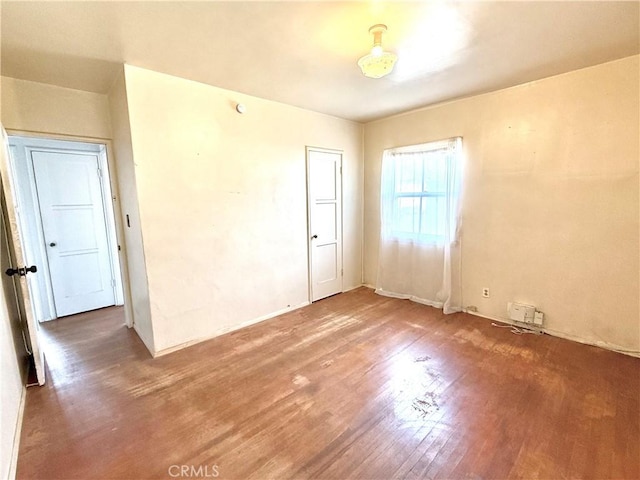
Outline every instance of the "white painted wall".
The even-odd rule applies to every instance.
[[[103,95],[45,84],[6,77],[1,77],[2,86],[0,99],[2,104],[1,114],[2,122],[7,130],[107,139],[111,137],[111,130],[107,97]]]
[[[123,70],[117,78],[111,88],[108,96],[113,137],[114,161],[115,170],[111,175],[117,178],[119,194],[119,207],[120,211],[116,211],[116,215],[120,215],[122,220],[122,234],[124,238],[125,247],[121,253],[121,266],[130,283],[130,290],[125,289],[125,305],[129,306],[134,328],[151,353],[155,351],[155,345],[151,317],[144,247],[140,225],[134,161],[131,143],[131,135],[125,83]],[[126,220],[129,215],[129,227]]]
[[[639,88],[639,56],[635,56],[481,96],[465,99],[366,124],[365,129],[365,283],[375,284],[379,237],[380,163],[383,149],[462,135],[466,157],[463,204],[462,282],[464,306],[476,305],[480,314],[495,318],[506,318],[506,302],[515,300],[533,304],[545,313],[549,331],[582,341],[637,351],[640,347],[639,289]],[[491,298],[481,297],[482,287],[491,288]]]
[[[216,335],[278,312],[299,306],[308,301],[305,145],[343,150],[344,228],[344,288],[361,285],[362,179],[362,126],[356,123],[130,66],[124,66],[140,217],[132,219],[142,231],[156,352]],[[237,102],[247,105],[247,113],[240,115],[234,110]]]

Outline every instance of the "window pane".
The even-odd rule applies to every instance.
[[[450,183],[449,170],[457,168],[458,157],[453,142],[443,146],[443,142],[434,142],[423,146],[407,147],[406,151],[399,150],[392,152],[385,151],[385,160],[383,172],[383,197],[385,216],[383,220],[386,232],[390,232],[398,238],[410,239],[425,243],[441,243],[448,238],[447,226],[451,225],[455,229],[455,218],[447,219],[447,195],[457,195],[457,184]]]
[[[446,188],[446,151],[436,151],[425,156],[424,177],[424,191],[429,192],[445,192]]]
[[[420,234],[434,236],[444,235],[445,218],[446,208],[445,199],[441,195],[436,197],[424,197],[423,199],[421,217],[422,217]]]
[[[404,197],[400,198],[397,198],[396,208],[394,212],[394,225],[393,230],[397,232],[410,233],[418,232],[420,217],[420,198],[412,197]]]
[[[423,177],[423,163],[420,155],[410,154],[395,157],[395,183],[396,181],[395,190],[398,193],[422,192]]]

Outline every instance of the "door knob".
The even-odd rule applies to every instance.
[[[6,275],[11,276],[15,275],[26,276],[27,273],[36,273],[37,271],[37,266],[34,265],[30,267],[12,268],[8,268],[5,272]]]
[[[317,239],[318,237],[318,235],[314,235],[310,238],[313,239]]]
[[[56,243],[54,242],[52,242],[50,243],[49,244],[50,247],[55,247],[56,245]]]

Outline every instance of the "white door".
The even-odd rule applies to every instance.
[[[307,171],[309,222],[309,251],[311,302],[342,292],[342,215],[341,192],[342,188],[341,175],[342,153],[338,151],[319,149],[307,147]]]
[[[7,257],[11,264],[11,268],[17,270],[22,273],[11,275],[15,287],[17,304],[21,319],[21,323],[24,329],[25,338],[33,358],[38,384],[42,386],[45,382],[44,353],[40,346],[39,335],[39,325],[35,318],[27,284],[25,267],[31,267],[30,265],[26,265],[18,225],[17,213],[15,205],[15,190],[9,166],[8,139],[5,131],[2,127],[2,144],[0,148],[0,180],[2,184],[1,198],[3,221],[2,227],[7,229],[8,245],[0,245],[0,248],[9,250]],[[5,268],[0,274],[4,275],[8,273]],[[30,272],[29,275],[40,274],[37,272]]]
[[[115,304],[115,285],[110,256],[101,186],[98,154],[75,152],[61,152],[32,149],[30,154],[34,169],[37,194],[56,312],[59,317],[104,307]]]

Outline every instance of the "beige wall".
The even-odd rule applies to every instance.
[[[107,96],[2,77],[2,119],[7,129],[97,138],[113,138],[124,214],[129,213],[133,227],[125,229],[127,250],[132,251],[135,298],[131,301],[140,334],[153,352],[204,338],[307,302],[305,145],[344,149],[344,231],[345,289],[360,285],[362,229],[364,229],[364,283],[374,284],[377,260],[380,157],[385,148],[462,135],[467,155],[463,207],[462,278],[464,306],[477,305],[480,314],[505,319],[506,301],[531,302],[546,313],[551,332],[585,341],[635,349],[640,345],[638,291],[638,56],[524,85],[366,124],[363,167],[362,125],[129,66],[125,83],[121,77]],[[238,101],[247,104],[248,112],[240,116],[233,108]],[[484,300],[479,293],[484,286],[491,288],[492,297]],[[361,213],[365,195],[364,228]]]
[[[134,162],[133,157],[129,116],[126,93],[126,88],[123,69],[112,86],[108,96],[113,138],[114,161],[115,171],[113,177],[117,178],[119,197],[115,214],[120,216],[122,220],[122,230],[125,247],[121,253],[121,261],[124,277],[129,281],[130,289],[124,288],[125,298],[125,305],[133,321],[133,326],[151,353],[155,350],[149,300],[148,286],[143,241],[140,226]],[[130,221],[128,226],[126,220],[128,214]]]
[[[103,139],[111,138],[111,132],[107,96],[103,95],[34,82],[20,80],[8,77],[2,77],[1,102],[2,106],[1,113],[2,122],[7,130],[17,130],[27,132],[76,136]]]
[[[343,171],[344,207],[344,289],[361,285],[362,179],[362,125],[352,122],[126,65],[125,73],[142,234],[144,242],[156,352],[203,339],[285,310],[299,306],[308,301],[305,149],[307,145],[344,150]],[[247,113],[240,115],[234,110],[237,102],[246,104]]]
[[[139,334],[152,353],[211,336],[304,304],[308,299],[307,277],[305,151],[307,145],[345,150],[343,183],[344,289],[362,284],[362,125],[128,66],[126,86],[122,74],[114,83],[108,96],[2,77],[2,118],[8,129],[57,135],[113,139],[114,169],[117,173],[125,251],[128,255],[123,272],[131,278],[131,297],[126,299]],[[243,117],[234,111],[235,103],[244,102],[249,110]],[[132,227],[125,227],[127,213]]]
[[[567,74],[370,123],[365,126],[365,283],[375,284],[379,236],[380,161],[384,149],[462,135],[466,157],[463,200],[462,267],[463,305],[476,305],[480,314],[499,319],[506,318],[506,302],[515,300],[533,304],[545,313],[549,331],[590,343],[603,344],[636,351],[640,348],[639,287],[639,57],[635,56]],[[481,297],[482,287],[490,287],[491,298]]]

